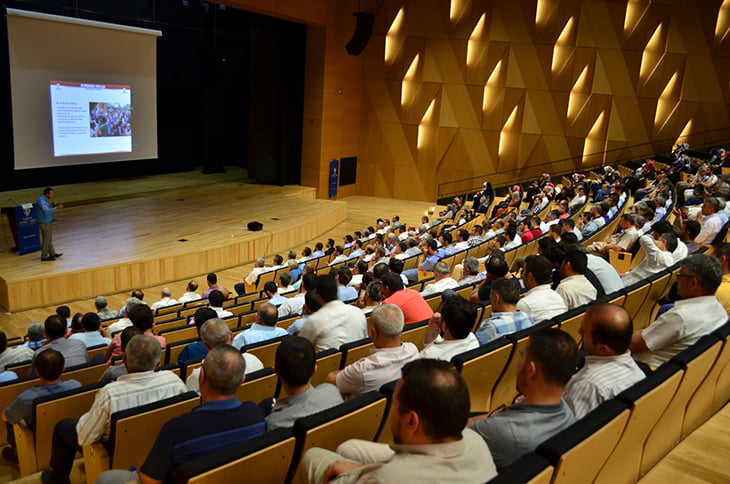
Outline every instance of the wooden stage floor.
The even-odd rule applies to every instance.
[[[54,246],[64,256],[53,262],[40,262],[40,252],[18,256],[11,252],[12,238],[7,221],[0,222],[0,304],[7,313],[0,316],[0,325],[11,336],[22,335],[29,322],[42,321],[59,304],[68,304],[74,313],[93,310],[93,298],[99,294],[107,296],[111,307],[121,307],[132,288],[144,288],[150,303],[158,299],[158,289],[168,284],[173,290],[173,296],[182,294],[187,279],[194,278],[204,287],[204,274],[214,271],[229,289],[250,270],[256,257],[284,253],[332,237],[340,244],[344,235],[374,224],[377,217],[388,218],[398,213],[403,221],[416,223],[429,207],[426,203],[364,197],[351,197],[335,201],[315,199],[314,188],[298,186],[272,186],[247,183],[245,170],[227,167],[225,174],[203,174],[199,171],[153,176],[130,180],[108,181],[55,187],[57,202],[65,204],[54,224]],[[42,189],[0,193],[0,203],[5,205],[35,200]],[[264,230],[250,233],[245,227],[252,219],[264,223]]]

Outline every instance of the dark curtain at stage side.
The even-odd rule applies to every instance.
[[[291,30],[250,30],[249,66],[248,159],[249,177],[260,183],[285,185],[299,183],[301,171],[301,125],[303,113],[304,31],[302,26],[301,31]]]

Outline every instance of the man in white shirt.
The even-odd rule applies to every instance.
[[[328,275],[319,275],[316,280],[316,288],[317,298],[323,306],[318,311],[310,316],[300,330],[299,335],[309,340],[315,347],[316,352],[331,348],[339,349],[342,344],[362,339],[367,337],[367,329],[366,318],[360,309],[351,305],[346,305],[337,299],[337,287],[335,279]]]
[[[715,237],[720,231],[723,225],[722,221],[718,212],[724,208],[724,204],[716,197],[709,197],[703,202],[701,214],[702,214],[700,223],[701,229],[700,234],[693,240],[698,244],[711,244]]]
[[[588,352],[583,367],[572,376],[566,387],[563,397],[573,411],[576,419],[580,419],[605,401],[615,397],[619,393],[646,377],[633,359],[629,350],[633,327],[629,314],[621,306],[604,303],[589,306],[585,314],[580,331],[582,338],[583,349]]]
[[[156,302],[152,304],[151,309],[154,311],[160,308],[171,306],[178,304],[178,301],[171,297],[172,293],[170,289],[166,287],[161,290],[161,300]]]
[[[724,324],[728,318],[727,313],[714,295],[722,280],[722,266],[715,257],[705,254],[693,254],[685,259],[677,275],[677,290],[680,300],[676,301],[674,307],[660,316],[648,327],[636,333],[632,337],[630,348],[636,359],[655,367],[660,366],[707,334]]]
[[[249,274],[245,277],[244,282],[249,286],[255,285],[259,274],[266,272],[265,261],[264,257],[260,257],[255,260],[254,267]],[[243,292],[239,291],[238,285],[234,286],[234,288],[240,295],[245,294],[245,287]]]
[[[622,275],[622,281],[626,287],[647,278],[674,264],[674,258],[672,253],[677,247],[677,239],[674,234],[669,232],[659,235],[656,240],[650,235],[643,235],[639,240],[641,246],[644,250],[646,254],[645,258],[632,270]]]
[[[384,304],[375,308],[371,314],[369,328],[375,348],[370,355],[355,362],[341,370],[330,372],[325,382],[335,384],[343,395],[353,398],[369,391],[376,390],[385,384],[400,378],[402,366],[410,361],[418,358],[418,349],[413,343],[401,341],[401,335],[404,325],[404,318],[403,313],[399,307],[393,304]]]
[[[522,278],[525,286],[528,290],[516,305],[517,309],[530,315],[537,323],[565,313],[568,309],[562,297],[551,288],[552,278],[552,266],[548,259],[539,255],[531,255],[526,258]]]
[[[561,267],[561,273],[563,277],[556,290],[564,300],[569,310],[575,309],[577,307],[595,300],[597,296],[597,290],[585,276],[587,268],[587,255],[583,252],[576,248],[568,247],[565,252],[565,258]]]
[[[458,282],[451,277],[449,264],[439,261],[433,266],[433,275],[435,282],[427,285],[420,294],[425,297],[432,294],[436,294],[444,291],[444,290],[453,288],[458,286]]]
[[[434,314],[429,321],[427,331],[424,337],[425,348],[419,353],[421,358],[431,358],[449,361],[456,355],[479,347],[479,342],[472,331],[476,318],[476,306],[470,302],[465,300],[455,293],[449,291],[443,295],[441,311]]]
[[[187,283],[186,288],[186,292],[178,299],[178,303],[185,304],[183,303],[199,300],[201,299],[201,295],[197,293],[198,283],[194,280],[192,280]]]

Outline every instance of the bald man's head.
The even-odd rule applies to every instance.
[[[633,326],[630,316],[624,308],[614,304],[600,303],[590,306],[585,314],[581,330],[583,337],[583,348],[592,355],[599,356],[611,356],[623,354],[628,350],[633,332]]]

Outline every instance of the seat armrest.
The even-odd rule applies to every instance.
[[[82,452],[84,461],[87,484],[93,484],[101,473],[111,468],[109,452],[101,442],[95,442],[82,446]]]
[[[34,433],[24,420],[19,421],[21,422],[12,425],[15,438],[20,474],[22,478],[38,472]]]

